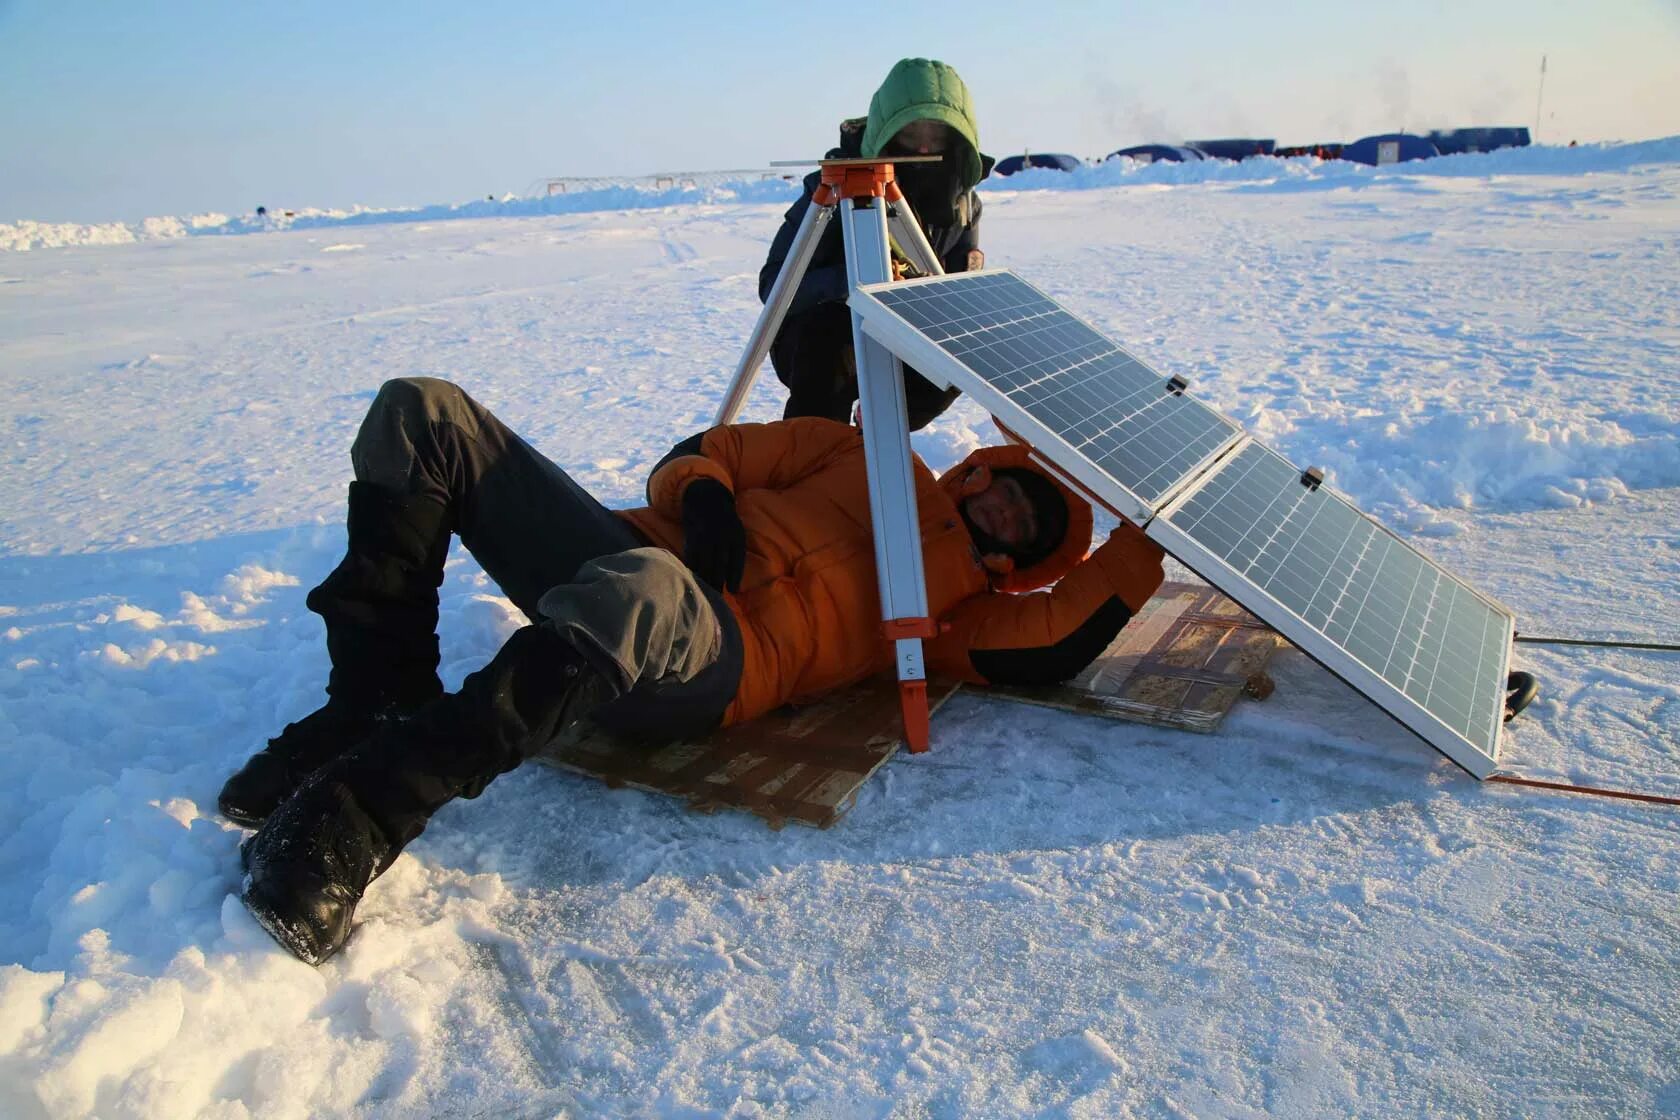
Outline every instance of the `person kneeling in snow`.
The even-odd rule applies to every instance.
[[[935,59],[905,58],[895,64],[870,100],[867,116],[841,122],[838,145],[824,158],[939,156],[938,162],[897,163],[894,173],[931,247],[947,274],[985,267],[978,235],[982,201],[973,188],[990,174],[995,161],[979,151],[977,118],[968,88],[954,68]],[[783,418],[815,416],[846,422],[858,395],[845,252],[839,222],[832,222],[821,236],[770,349],[771,365],[789,392]],[[767,302],[821,181],[820,171],[806,176],[801,198],[787,211],[759,275],[759,298]],[[909,429],[920,430],[952,404],[959,391],[940,387],[907,365],[903,369]],[[895,276],[915,275],[896,243],[892,251]]]
[[[647,508],[611,512],[453,383],[417,377],[383,385],[353,444],[346,557],[306,599],[324,619],[331,665],[325,706],[286,728],[225,784],[218,802],[227,819],[259,829],[243,848],[245,906],[299,959],[318,964],[344,945],[361,894],[449,800],[474,796],[585,716],[607,731],[655,741],[697,736],[892,669],[893,648],[881,635],[863,439],[859,429],[819,417],[716,427],[679,443],[649,476]],[[984,683],[1034,684],[1064,681],[1085,667],[1156,590],[1162,578],[1159,548],[1125,522],[1090,556],[1091,508],[1029,462],[1023,447],[982,448],[941,478],[913,461],[930,613],[943,625],[924,648],[929,672]],[[452,532],[530,620],[452,694],[438,680],[438,592]]]

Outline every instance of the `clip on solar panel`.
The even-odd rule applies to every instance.
[[[930,732],[928,699],[922,640],[938,633],[929,613],[908,431],[908,415],[900,364],[891,351],[863,332],[855,309],[852,314],[859,398],[862,417],[883,636],[893,644],[906,740],[913,752],[927,749]],[[924,273],[937,275],[944,271],[896,182],[890,160],[822,160],[821,179],[755,326],[715,422],[720,425],[734,422],[830,221],[839,219],[850,291],[892,279],[891,246],[895,242]]]
[[[1005,431],[1095,500],[1139,524],[1168,552],[1318,660],[1474,776],[1485,779],[1497,766],[1514,623],[1512,612],[1450,575],[1325,485],[1321,469],[1296,469],[1222,415],[1187,394],[1184,379],[1163,377],[1031,285],[1004,269],[856,287],[850,303],[865,332],[929,379],[962,389],[991,412]]]

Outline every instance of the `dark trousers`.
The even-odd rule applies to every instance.
[[[783,419],[812,416],[844,422],[851,422],[853,404],[859,397],[849,308],[843,303],[824,303],[804,312],[787,317],[771,346],[770,359],[779,379],[790,390]],[[960,390],[940,388],[906,364],[903,369],[909,430],[921,430],[960,396]]]
[[[647,541],[460,388],[437,378],[402,378],[385,383],[371,405],[351,451],[357,479],[401,494],[423,496],[446,505],[453,530],[499,588],[537,625],[553,629],[625,692],[594,713],[595,723],[616,733],[660,740],[702,734],[716,726],[738,688],[742,660],[739,628],[719,593],[694,578],[679,558]]]

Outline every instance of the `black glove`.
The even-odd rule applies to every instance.
[[[684,562],[697,577],[719,590],[738,591],[743,577],[746,555],[746,533],[736,510],[734,496],[724,484],[712,478],[701,478],[692,482],[684,489],[682,501],[682,523],[684,535]]]

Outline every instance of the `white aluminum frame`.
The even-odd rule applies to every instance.
[[[1495,692],[1500,701],[1483,726],[1494,749],[1491,756],[1373,670],[1180,529],[1171,519],[1191,498],[1209,483],[1217,471],[1207,474],[1167,502],[1145,528],[1146,534],[1188,567],[1287,638],[1295,646],[1356,689],[1444,755],[1480,780],[1496,771],[1502,731],[1505,689]],[[1504,642],[1498,678],[1502,685],[1508,674],[1515,627],[1514,614],[1501,603],[1458,581],[1504,619]],[[1438,570],[1445,570],[1367,514],[1370,524]],[[1344,494],[1325,485],[1331,495],[1358,510]],[[1247,437],[1230,453],[1233,460],[1247,444],[1259,442]]]
[[[873,295],[885,285],[856,285],[850,303],[864,333],[933,382],[962,389],[1029,445],[1035,455],[1114,511],[1143,526],[1147,535],[1180,561],[1251,612],[1470,774],[1483,780],[1496,770],[1504,720],[1504,682],[1509,672],[1515,626],[1513,611],[1462,581],[1456,581],[1505,618],[1504,639],[1497,696],[1501,698],[1486,727],[1493,754],[1484,751],[1204,547],[1171,522],[1171,517],[1246,445],[1259,442],[1238,428],[1232,438],[1189,470],[1154,506],[1115,480],[989,382],[900,317]],[[1365,515],[1374,526],[1437,570],[1445,570],[1379,522]],[[937,281],[937,276],[894,283],[894,289]],[[1358,506],[1333,488],[1330,493],[1356,510]],[[971,277],[1008,269],[963,274]]]
[[[881,342],[930,381],[961,389],[1040,453],[1115,512],[1141,524],[1155,514],[1153,505],[1114,479],[1011,398],[900,317],[873,295],[883,286],[860,287],[851,305],[861,315],[864,331]],[[1194,465],[1159,499],[1163,502],[1206,471],[1244,436],[1240,428],[1233,425],[1233,435]],[[939,281],[939,276],[896,282],[893,290]],[[991,269],[961,274],[966,278],[1009,273],[1008,269]],[[1152,368],[1109,340],[1110,344],[1146,369]],[[1164,393],[1167,378],[1161,377]]]
[[[851,312],[882,620],[911,619],[924,620],[929,617],[922,544],[908,430],[907,407],[901,362],[887,347],[864,333],[857,310]],[[867,207],[858,207],[852,198],[842,198],[838,205],[844,243],[849,291],[856,292],[863,285],[891,280],[890,244],[885,199],[874,198]],[[921,638],[895,638],[895,662],[899,681],[926,681]]]

